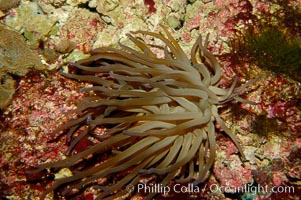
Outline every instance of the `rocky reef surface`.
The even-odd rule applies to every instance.
[[[65,70],[68,63],[87,57],[92,49],[104,46],[116,47],[120,40],[125,44],[130,43],[126,36],[130,31],[145,30],[160,32],[160,24],[167,26],[173,35],[188,54],[198,35],[210,33],[208,49],[220,60],[223,73],[221,87],[229,87],[233,78],[237,75],[240,85],[259,75],[263,76],[243,98],[256,102],[258,105],[238,104],[230,104],[218,110],[228,126],[234,132],[246,155],[246,161],[241,160],[232,141],[222,133],[222,128],[217,127],[220,131],[216,133],[217,143],[217,157],[211,175],[206,182],[199,186],[202,190],[198,192],[171,192],[157,196],[156,199],[174,199],[191,197],[197,199],[299,199],[301,194],[301,83],[288,75],[275,72],[249,61],[249,57],[236,45],[243,45],[245,31],[254,26],[256,34],[264,27],[274,26],[284,27],[285,35],[293,32],[300,40],[301,22],[299,17],[301,1],[295,1],[217,0],[213,1],[197,0],[134,0],[130,1],[120,0],[22,0],[16,1],[0,0],[0,142],[1,146],[0,159],[0,198],[5,199],[38,199],[41,192],[52,183],[53,179],[71,173],[67,169],[51,175],[47,173],[29,174],[25,172],[42,163],[63,159],[67,148],[66,137],[55,138],[51,133],[73,116],[67,112],[76,108],[76,102],[84,96],[79,89],[90,85],[68,79],[60,75],[59,70]],[[76,146],[75,151],[80,152],[97,142],[87,136]],[[94,199],[98,192],[92,189],[88,189],[72,199]],[[291,6],[290,9],[296,9],[290,20],[279,17],[287,11],[283,4]],[[268,191],[251,190],[259,186],[266,187]],[[143,194],[136,193],[132,199],[143,199]],[[55,194],[49,194],[46,199],[55,199]],[[292,26],[287,24],[296,18]]]

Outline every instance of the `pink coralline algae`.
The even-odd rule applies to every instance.
[[[297,133],[301,131],[301,114],[300,107],[297,106],[297,101],[301,98],[300,93],[300,83],[295,82],[283,77],[280,74],[276,77],[268,77],[265,84],[269,86],[262,90],[260,95],[261,99],[258,105],[264,113],[266,113],[268,118],[274,118],[278,120],[280,124],[288,127],[291,132]]]
[[[301,177],[301,141],[300,136],[301,130],[300,83],[293,81],[284,75],[277,75],[261,70],[247,63],[239,64],[229,58],[229,39],[248,26],[254,24],[254,18],[263,15],[272,16],[271,9],[275,4],[261,1],[238,0],[188,1],[183,0],[185,9],[185,17],[181,18],[181,25],[175,33],[183,44],[187,44],[193,41],[200,32],[203,36],[210,32],[210,42],[208,46],[221,61],[223,76],[220,83],[221,87],[228,88],[233,77],[238,76],[238,84],[242,84],[249,79],[248,75],[254,73],[266,74],[261,80],[252,87],[250,93],[245,94],[244,98],[259,103],[251,106],[246,104],[226,107],[219,110],[226,121],[228,127],[233,128],[247,158],[243,163],[239,158],[236,147],[227,137],[222,134],[222,129],[217,126],[217,151],[218,157],[214,165],[212,174],[206,183],[199,185],[200,189],[207,188],[199,193],[176,193],[159,196],[155,199],[184,199],[188,198],[211,199],[226,199],[225,193],[214,193],[208,189],[211,185],[233,188],[242,187],[247,184],[256,183],[265,186],[294,186],[294,193],[270,193],[265,196],[257,196],[252,199],[299,199],[301,195],[300,181]],[[53,183],[54,174],[45,171],[37,174],[31,174],[25,173],[40,164],[64,159],[71,140],[61,135],[54,134],[54,130],[76,115],[67,112],[76,108],[76,104],[83,96],[79,89],[88,85],[64,78],[57,73],[47,72],[31,72],[24,77],[16,77],[16,93],[10,106],[5,110],[0,111],[0,144],[2,148],[0,155],[0,196],[4,199],[39,199],[40,194]],[[70,4],[75,0],[59,1],[47,0],[48,4],[57,5],[52,14],[43,13],[46,15],[58,15],[58,21],[51,31],[43,36],[43,41],[56,51],[65,54],[73,50],[73,43],[80,52],[88,53],[93,47],[98,47],[95,41],[99,41],[100,46],[109,45],[113,34],[116,42],[123,33],[136,29],[156,29],[157,24],[161,23],[170,13],[178,15],[171,7],[172,1],[145,0],[139,1],[117,1],[129,6],[120,7],[124,10],[117,9],[110,11],[110,16],[97,13]],[[8,0],[0,0],[0,9],[1,23],[7,23],[7,18],[12,18],[14,23],[20,13],[20,9],[9,9],[18,5],[26,5],[30,1]],[[75,147],[74,152],[81,152],[95,143],[88,135]],[[92,200],[96,198],[95,190],[88,190],[73,199]],[[253,128],[252,123],[261,123],[262,119],[272,122],[263,124],[267,130],[265,135],[262,127],[258,134]],[[65,57],[54,57],[52,63],[66,63]],[[143,199],[146,194],[136,194],[133,199]],[[29,23],[33,34],[39,31],[36,27]],[[289,2],[300,7],[300,1]],[[60,16],[61,8],[68,17]],[[82,0],[81,7],[87,4],[88,0]],[[61,197],[49,195],[49,199],[56,199]],[[31,1],[30,5],[43,2],[41,1]],[[104,129],[94,130],[101,135]],[[9,25],[17,29],[20,24]],[[189,7],[193,8],[191,13],[187,11]],[[232,197],[238,194],[234,192]],[[102,20],[108,19],[106,23]],[[53,31],[57,28],[58,32]],[[53,2],[62,2],[57,4]]]
[[[243,164],[241,162],[238,155],[237,156],[238,151],[235,145],[231,144],[229,139],[222,135],[220,135],[217,140],[218,150],[218,157],[215,162],[214,168],[213,168],[215,179],[217,179],[219,183],[219,186],[224,188],[227,187],[232,187],[232,192],[235,193],[234,188],[244,187],[244,185],[252,182],[251,168],[250,163],[247,162]]]
[[[63,39],[67,39],[76,44],[78,49],[79,49],[85,53],[86,53],[92,50],[93,45],[96,39],[97,39],[98,33],[100,33],[105,26],[104,22],[102,20],[98,14],[89,12],[88,10],[84,9],[75,9],[70,15],[66,23],[61,27],[60,32],[60,37]]]
[[[292,179],[297,180],[301,180],[301,153],[300,155],[301,147],[301,138],[300,138],[296,140],[296,145],[294,145],[294,147],[293,151],[291,151],[287,158],[288,158],[290,168],[288,169],[287,176]]]
[[[216,34],[220,37],[228,37],[234,34],[235,32],[235,27],[248,23],[248,20],[252,19],[252,4],[247,0],[239,1],[241,0],[229,0],[225,1],[222,0],[218,1],[214,1],[214,9],[208,13],[207,19],[205,20],[204,21],[204,25],[202,22],[200,23],[202,31],[204,29],[214,29],[216,30]]]
[[[30,72],[19,81],[18,89],[12,103],[8,108],[6,112],[1,114],[1,119],[5,125],[1,126],[0,142],[2,147],[0,160],[1,194],[12,197],[14,199],[25,199],[30,198],[37,199],[40,194],[45,188],[46,185],[44,181],[53,179],[54,178],[44,173],[34,174],[27,174],[26,171],[36,166],[42,162],[61,159],[67,148],[66,140],[61,138],[56,140],[56,142],[48,142],[56,138],[52,133],[58,126],[66,120],[66,112],[75,108],[74,103],[82,97],[82,94],[77,92],[79,87],[86,85],[73,82],[62,77],[58,73],[46,75],[35,72]]]
[[[232,156],[232,157],[225,160],[217,160],[214,167],[214,174],[216,179],[219,180],[220,186],[221,187],[225,188],[226,187],[230,187],[230,188],[229,192],[236,193],[235,189],[238,188],[243,187],[247,184],[252,182],[252,177],[250,164],[246,163],[245,165],[242,165],[240,159],[236,156]],[[231,190],[232,187],[232,192]]]

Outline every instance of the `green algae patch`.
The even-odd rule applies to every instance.
[[[269,0],[267,1],[258,1],[260,2],[257,6],[257,13],[249,13],[249,22],[240,28],[236,25],[234,26],[235,34],[231,40],[232,52],[233,56],[232,60],[240,65],[249,64],[255,65],[262,69],[267,70],[277,75],[284,75],[300,83],[301,79],[300,73],[301,73],[301,23],[301,10],[299,4],[292,0]],[[246,70],[251,72],[255,70],[248,69]]]
[[[245,42],[243,47],[245,52],[250,56],[250,61],[258,65],[259,67],[264,68],[277,73],[281,73],[286,74],[296,80],[301,81],[299,75],[301,71],[301,40],[297,37],[288,36],[277,29],[269,28],[258,33],[247,33],[245,36]]]

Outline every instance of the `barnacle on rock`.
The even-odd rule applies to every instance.
[[[215,57],[206,49],[208,42],[208,37],[203,41],[201,35],[191,49],[191,60],[186,56],[182,49],[166,28],[162,27],[165,34],[142,31],[131,32],[127,36],[140,50],[119,43],[120,49],[104,47],[93,50],[91,57],[70,64],[76,74],[63,73],[64,76],[81,81],[87,81],[93,83],[93,87],[83,89],[82,91],[95,94],[87,97],[78,105],[77,111],[78,117],[59,128],[56,132],[67,131],[68,140],[72,141],[69,148],[69,154],[80,140],[88,134],[98,139],[100,142],[84,151],[70,156],[67,159],[51,163],[42,164],[35,172],[48,168],[70,168],[74,171],[72,176],[56,180],[54,184],[44,192],[42,199],[48,193],[63,185],[68,186],[62,191],[65,195],[77,188],[92,186],[99,190],[99,199],[119,197],[128,193],[124,187],[129,184],[137,185],[143,176],[156,175],[162,185],[168,185],[172,179],[179,183],[192,182],[196,185],[204,181],[207,177],[216,157],[215,127],[214,123],[217,122],[236,145],[243,159],[244,155],[243,151],[235,137],[227,127],[218,113],[218,105],[228,102],[234,99],[241,102],[254,103],[239,98],[239,94],[250,84],[257,80],[255,79],[240,87],[236,87],[237,78],[229,89],[222,89],[218,87],[221,74],[221,68]],[[105,162],[96,163],[80,170],[76,170],[75,164],[82,162],[89,156],[95,154],[99,155],[104,154],[108,156]],[[167,46],[149,45],[135,35],[142,35],[160,40]],[[93,181],[105,177],[114,177],[114,181],[103,185],[98,185]],[[98,127],[106,127],[106,133],[100,137],[92,132]],[[154,49],[165,52],[163,59],[155,55]],[[150,193],[148,199],[156,194]]]

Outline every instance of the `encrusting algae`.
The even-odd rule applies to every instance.
[[[10,9],[11,8],[15,7],[19,4],[19,0],[0,0],[0,11],[5,11]]]
[[[18,33],[8,28],[4,25],[0,24],[0,109],[4,109],[10,102],[12,98],[15,91],[14,81],[10,75],[24,76],[28,72],[30,68],[43,69],[43,66],[37,53],[30,49],[26,43],[24,38]]]
[[[218,86],[221,76],[221,68],[216,58],[207,50],[208,35],[204,42],[200,35],[191,50],[191,59],[187,57],[177,42],[163,26],[164,34],[144,31],[132,32],[126,36],[141,50],[137,50],[119,43],[120,49],[104,47],[93,50],[91,57],[70,64],[69,69],[72,73],[62,73],[64,76],[81,81],[93,83],[93,87],[81,89],[89,94],[83,101],[78,104],[78,108],[74,111],[78,117],[61,126],[55,133],[66,132],[68,141],[72,141],[68,150],[69,156],[64,160],[40,165],[37,170],[30,172],[35,173],[48,168],[60,169],[65,168],[72,170],[72,176],[58,179],[44,193],[40,199],[45,199],[47,194],[59,187],[63,188],[62,195],[67,195],[84,187],[92,187],[100,192],[97,199],[111,199],[129,194],[125,188],[127,184],[137,185],[141,179],[151,175],[156,175],[158,182],[164,186],[168,185],[173,180],[180,183],[191,182],[195,185],[205,181],[214,162],[216,155],[215,123],[219,124],[235,144],[243,159],[245,159],[243,151],[235,137],[218,114],[218,106],[233,100],[245,103],[255,104],[239,97],[240,93],[246,90],[247,86],[255,82],[258,78],[250,81],[244,85],[236,88],[237,78],[234,79],[233,83],[229,89],[223,89]],[[92,136],[100,142],[82,152],[72,155],[72,150],[82,138],[88,135]],[[165,46],[146,44],[139,36],[151,37],[164,43]],[[100,136],[93,132],[98,127],[106,129],[105,134]],[[110,181],[101,184],[94,182],[99,178],[111,177]],[[153,50],[165,52],[163,58],[157,57]],[[88,160],[93,164],[83,165],[79,169],[77,164],[82,163]],[[99,160],[100,155],[105,155],[106,161]],[[146,198],[150,199],[156,194],[152,193]],[[95,159],[91,159],[91,155],[95,155]]]

